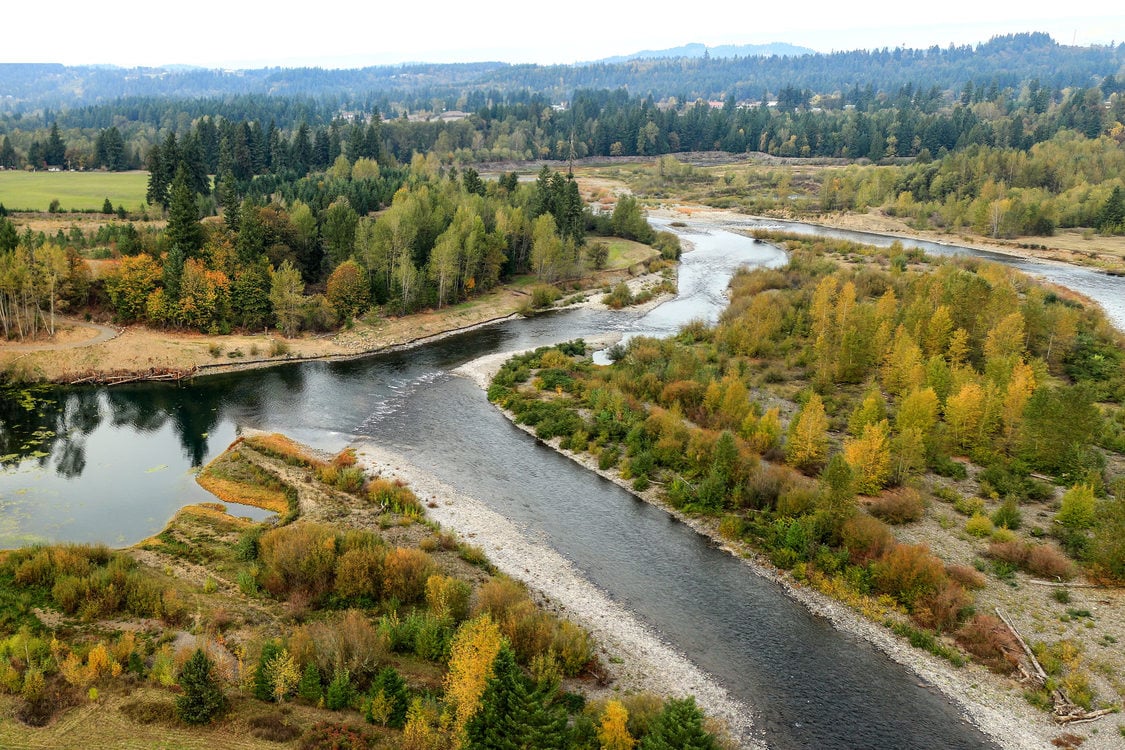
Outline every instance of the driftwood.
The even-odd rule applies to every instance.
[[[1112,708],[1088,711],[1072,702],[1060,686],[1050,690],[1053,703],[1053,717],[1055,722],[1062,725],[1089,722],[1108,714],[1117,712]],[[1021,664],[1019,670],[1026,680],[1036,683],[1041,687],[1047,688],[1048,676],[1032,650],[1013,623],[996,607],[995,612],[1023,649],[1036,674],[1029,674]]]

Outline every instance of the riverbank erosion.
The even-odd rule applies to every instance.
[[[648,692],[678,696],[694,695],[702,710],[724,723],[741,748],[764,748],[753,736],[752,709],[733,699],[710,677],[592,583],[566,559],[541,540],[531,539],[515,524],[476,499],[459,492],[409,462],[408,458],[373,442],[364,441],[355,444],[358,461],[369,472],[383,479],[400,480],[410,486],[427,506],[427,517],[481,548],[499,570],[523,582],[541,597],[541,604],[579,623],[594,635],[613,681],[613,688],[590,696],[611,698],[617,693]]]
[[[722,533],[719,518],[688,515],[670,506],[663,497],[665,489],[655,484],[640,492],[618,469],[600,470],[596,456],[562,448],[560,437],[538,441],[624,489],[637,498],[661,508],[739,560],[756,576],[778,584],[786,594],[814,615],[826,619],[836,629],[865,641],[917,676],[923,686],[938,690],[998,746],[1017,750],[1048,747],[1054,742],[1081,737],[1086,748],[1120,748],[1120,733],[1112,716],[1090,724],[1059,727],[1048,712],[1035,710],[1025,697],[1026,683],[992,673],[976,663],[958,666],[912,645],[890,629],[890,620],[874,620],[783,570],[778,569],[753,548]],[[509,356],[493,355],[462,365],[456,372],[485,388]],[[1019,611],[1016,619],[1025,632],[1041,632],[1043,627],[1051,627],[1035,612]],[[1096,615],[1100,618],[1114,618],[1119,609],[1106,602]],[[501,410],[516,426],[534,436],[535,428],[517,422],[513,413]],[[1013,595],[1005,603],[1011,612],[1019,595]],[[1093,595],[1088,598],[1101,600],[1101,596]]]

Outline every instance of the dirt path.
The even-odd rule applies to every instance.
[[[92,322],[87,322],[69,318],[59,318],[55,336],[49,341],[37,341],[24,344],[0,342],[0,349],[11,351],[34,352],[68,350],[101,344],[113,340],[121,334],[122,330]],[[95,332],[92,337],[85,335],[91,328]]]

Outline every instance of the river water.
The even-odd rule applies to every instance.
[[[193,471],[224,449],[243,428],[281,431],[317,447],[336,450],[359,438],[367,438],[408,456],[411,462],[518,523],[532,540],[552,546],[594,582],[750,706],[757,730],[772,748],[974,748],[991,746],[945,698],[863,641],[837,631],[785,596],[778,586],[752,575],[745,566],[670,516],[537,443],[498,413],[474,384],[449,373],[459,365],[486,354],[526,348],[604,332],[667,334],[692,318],[715,319],[725,303],[724,291],[733,269],[743,264],[782,265],[785,257],[775,248],[718,228],[701,225],[686,231],[696,250],[684,255],[677,298],[646,313],[572,310],[501,323],[405,351],[340,363],[312,362],[202,378],[188,385],[144,384],[114,388],[51,391],[32,413],[6,403],[1,411],[9,451],[37,429],[48,428],[57,434],[24,459],[6,458],[7,469],[0,474],[0,548],[48,539],[130,544],[159,530],[180,505],[211,498],[193,482]],[[1124,279],[1114,279],[1109,303],[1125,301]],[[237,514],[260,515],[251,508],[231,508]]]

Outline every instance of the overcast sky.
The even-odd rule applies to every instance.
[[[1081,10],[1064,11],[1077,3],[1028,3],[949,0],[933,3],[878,0],[864,3],[817,0],[754,3],[741,0],[678,2],[540,3],[512,0],[424,0],[420,2],[253,2],[206,0],[170,4],[110,5],[70,0],[53,0],[46,5],[11,1],[0,13],[0,62],[139,65],[189,64],[210,67],[314,66],[346,67],[415,61],[446,62],[497,60],[512,62],[569,63],[698,41],[708,45],[786,42],[824,51],[897,46],[918,47],[981,42],[998,33],[1045,30],[1061,43],[1103,44],[1125,40],[1125,12],[1119,2],[1104,0],[1083,1]]]

